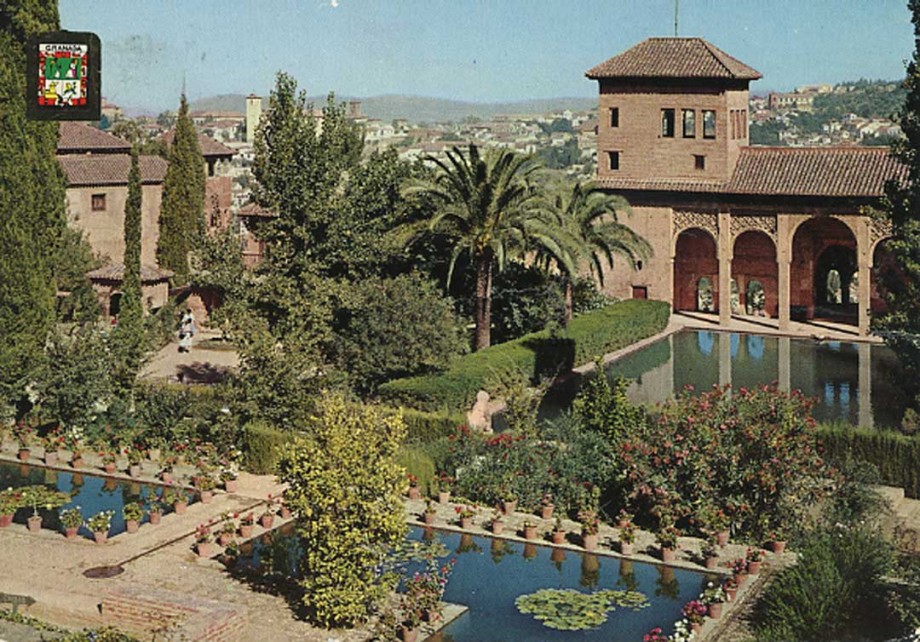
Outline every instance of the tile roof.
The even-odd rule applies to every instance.
[[[679,192],[695,192],[717,193],[725,191],[725,184],[721,182],[713,182],[690,180],[670,179],[629,179],[606,177],[599,177],[595,182],[601,187],[614,190],[662,191]]]
[[[763,77],[760,73],[701,38],[648,38],[625,52],[611,58],[587,71],[586,76],[593,79],[610,78],[690,78],[753,80]]]
[[[725,189],[731,193],[761,195],[846,197],[879,197],[883,195],[885,182],[890,179],[907,180],[907,168],[889,155],[888,147],[848,147],[799,148],[771,147],[743,147],[732,177]]]
[[[130,168],[130,154],[89,154],[81,155],[71,154],[59,155],[58,160],[65,174],[69,187],[100,185],[126,185]],[[142,155],[139,159],[142,184],[154,184],[163,183],[168,163],[160,157]]]
[[[245,216],[272,218],[277,216],[277,213],[267,209],[254,202],[249,202],[239,208],[238,215],[241,216]]]
[[[199,146],[204,157],[229,157],[236,154],[235,150],[223,144],[208,136],[198,133],[198,138]],[[161,138],[167,146],[170,146],[175,135],[175,130],[171,129],[163,134]]]
[[[60,123],[57,150],[57,154],[66,154],[92,152],[97,153],[130,153],[130,143],[116,136],[80,122],[70,121],[64,121]]]
[[[86,273],[87,278],[91,280],[110,281],[121,281],[124,273],[124,263],[110,264]],[[175,273],[167,269],[146,265],[142,265],[141,270],[141,279],[142,283],[148,283],[166,280]]]

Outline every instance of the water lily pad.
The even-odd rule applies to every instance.
[[[609,612],[614,610],[617,606],[636,610],[647,607],[649,603],[645,595],[635,591],[603,590],[588,594],[571,589],[542,589],[531,594],[523,595],[517,598],[515,603],[521,613],[530,614],[548,628],[571,631],[597,628],[606,622]]]

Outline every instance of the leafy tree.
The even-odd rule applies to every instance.
[[[557,245],[558,225],[546,211],[537,207],[538,193],[531,184],[538,167],[530,157],[519,155],[505,149],[491,149],[482,157],[477,146],[471,144],[465,156],[457,146],[447,153],[447,161],[431,158],[438,171],[434,179],[416,179],[407,186],[405,193],[429,198],[438,206],[430,221],[430,229],[450,235],[454,242],[447,282],[449,286],[456,261],[461,254],[468,253],[476,270],[475,318],[475,350],[490,346],[492,280],[495,265],[500,271],[507,259],[522,255],[532,244]]]
[[[560,248],[571,256],[556,256],[552,253],[552,247],[540,248],[545,259],[551,258],[564,277],[565,291],[565,322],[571,321],[573,311],[573,284],[578,275],[576,271],[578,266],[587,264],[593,276],[603,288],[605,269],[613,269],[615,255],[621,256],[634,266],[637,259],[646,259],[653,252],[648,242],[626,225],[618,222],[618,212],[632,213],[629,204],[622,197],[604,193],[592,185],[575,182],[570,194],[557,194],[554,204],[557,214],[561,220],[566,242]]]
[[[54,272],[58,290],[70,293],[58,301],[58,319],[74,320],[82,323],[88,323],[96,320],[101,312],[98,300],[86,273],[100,266],[101,261],[93,255],[92,249],[81,231],[65,226],[61,239],[60,249],[54,260]]]
[[[28,410],[27,389],[45,363],[44,347],[54,322],[55,291],[53,261],[65,226],[64,209],[64,179],[55,157],[58,127],[53,123],[27,121],[25,115],[25,64],[24,43],[32,34],[58,29],[57,2],[0,0],[0,333],[0,417],[12,411],[20,415]]]
[[[462,352],[464,347],[462,331],[457,324],[450,301],[440,294],[433,283],[414,273],[389,279],[374,278],[357,282],[336,312],[334,327],[335,337],[330,351],[334,360],[348,373],[359,392],[371,392],[382,382],[401,377],[432,372],[445,368],[452,357]]]
[[[893,155],[905,165],[908,171],[906,182],[888,181],[884,203],[884,215],[892,224],[892,238],[885,243],[895,259],[896,268],[884,271],[880,277],[886,293],[887,312],[874,323],[876,331],[898,355],[908,375],[906,381],[918,382],[920,375],[920,66],[920,0],[910,0],[908,5],[911,11],[917,47],[907,67],[907,76],[903,84],[907,91],[907,97],[901,112],[900,124],[906,138],[895,145],[892,150]],[[915,396],[914,405],[920,404]],[[915,384],[913,394],[918,394]]]
[[[168,155],[168,166],[164,183],[159,222],[160,235],[157,246],[157,259],[160,266],[175,272],[174,283],[186,284],[189,274],[189,253],[196,245],[204,231],[205,167],[196,132],[189,116],[185,94],[181,98],[174,136]]]
[[[378,407],[348,405],[341,396],[331,395],[321,400],[316,418],[309,424],[307,434],[283,449],[278,474],[281,481],[290,485],[284,496],[297,516],[297,530],[302,542],[303,600],[311,620],[325,627],[352,626],[366,620],[374,606],[384,600],[395,584],[394,577],[379,570],[389,553],[405,536],[406,526],[401,494],[406,472],[397,462],[397,453],[407,431],[401,415]]]
[[[125,208],[124,223],[124,238],[125,242],[124,265],[118,323],[113,333],[113,339],[115,347],[117,377],[122,388],[127,390],[132,388],[141,364],[145,346],[141,283],[141,217],[142,195],[138,155],[136,149],[131,153],[131,166],[128,178],[128,191]]]

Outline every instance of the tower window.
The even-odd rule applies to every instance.
[[[106,207],[106,193],[100,194],[92,194],[91,199],[91,211],[105,211]]]
[[[675,129],[675,109],[661,109],[661,137],[674,137]]]
[[[693,138],[696,136],[695,123],[696,123],[695,116],[695,110],[688,110],[686,109],[682,111],[683,127],[683,138]]]
[[[611,170],[619,170],[619,151],[608,151],[608,168]]]
[[[609,108],[610,124],[610,128],[617,128],[619,125],[619,110],[617,107]]]
[[[705,170],[705,155],[694,155],[694,165],[696,170]]]
[[[716,118],[714,110],[702,110],[703,130],[703,138],[708,139],[714,139],[716,136]]]

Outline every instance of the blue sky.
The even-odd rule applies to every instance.
[[[190,99],[226,93],[269,93],[277,70],[289,71],[312,96],[328,93],[362,97],[386,94],[408,94],[484,102],[596,95],[596,84],[584,78],[585,70],[648,37],[673,35],[674,0],[93,0],[59,0],[62,28],[97,32],[103,42],[103,93],[109,99],[128,108],[175,109],[184,74]],[[801,84],[869,78],[900,79],[913,48],[912,28],[905,0],[680,0],[680,36],[700,36],[760,71],[765,77],[752,85],[752,91],[785,90]]]

